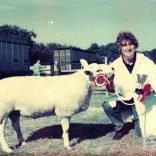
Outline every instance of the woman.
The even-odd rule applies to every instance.
[[[130,32],[120,32],[117,37],[116,43],[118,48],[121,53],[121,56],[115,60],[112,64],[115,70],[115,75],[114,80],[115,90],[118,97],[117,101],[113,101],[116,103],[115,104],[114,106],[107,102],[104,102],[102,106],[103,106],[105,112],[111,121],[114,126],[116,131],[114,136],[113,137],[114,140],[118,140],[122,138],[124,135],[128,133],[125,127],[121,114],[122,111],[128,110],[132,113],[134,117],[133,119],[136,135],[140,137],[142,136],[139,124],[138,114],[137,113],[136,108],[134,104],[134,98],[133,98],[136,88],[138,88],[138,84],[137,75],[139,74],[143,74],[148,75],[148,79],[147,81],[151,83],[153,87],[154,85],[153,81],[153,77],[155,70],[155,66],[153,62],[142,54],[137,52],[136,50],[139,46],[138,41],[134,35]]]

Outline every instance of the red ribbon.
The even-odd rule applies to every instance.
[[[144,102],[147,97],[148,97],[148,94],[149,96],[152,90],[152,88],[151,84],[147,84],[145,85],[144,85],[142,97],[141,96],[140,102]]]

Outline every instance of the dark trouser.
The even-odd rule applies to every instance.
[[[124,123],[121,116],[121,112],[125,110],[130,110],[134,116],[133,122],[134,122],[135,131],[136,135],[140,137],[141,135],[142,137],[141,133],[141,129],[140,129],[138,116],[135,105],[126,105],[121,102],[122,101],[117,101],[116,106],[112,108],[108,102],[106,100],[102,105],[103,108],[105,112],[111,121],[114,126],[115,126],[115,130],[117,131],[121,130],[124,124]]]

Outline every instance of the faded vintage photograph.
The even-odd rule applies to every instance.
[[[156,0],[44,0],[0,0],[0,112],[0,155],[7,155],[20,156],[24,155],[37,156],[49,156],[53,155],[60,156],[112,156],[151,156],[156,155],[156,65]]]

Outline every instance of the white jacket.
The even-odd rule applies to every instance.
[[[113,108],[116,104],[116,100],[129,100],[137,94],[134,94],[135,88],[139,87],[138,86],[137,79],[137,74],[144,74],[148,75],[147,81],[144,84],[149,83],[151,84],[153,89],[156,91],[156,65],[149,59],[142,54],[138,53],[137,52],[136,60],[132,73],[129,73],[124,63],[123,62],[122,57],[120,57],[112,63],[112,65],[115,69],[115,75],[114,79],[115,89],[117,94],[121,94],[123,96],[116,96],[118,97],[109,102]],[[155,106],[156,100],[156,95],[154,94],[150,94],[144,102],[144,103],[138,102],[140,101],[135,98],[134,97],[135,104],[139,119],[142,136],[145,137],[149,135],[153,135],[156,136],[156,126],[155,122],[156,110],[156,104]],[[126,122],[131,122],[133,118],[132,112],[131,112],[126,111],[121,113],[123,121]]]
[[[148,75],[148,77],[145,83],[149,83],[152,85],[153,89],[156,89],[156,65],[148,58],[143,55],[144,54],[137,53],[136,57],[136,61],[131,74],[130,72],[129,72],[123,61],[122,56],[121,56],[117,59],[111,64],[114,67],[115,71],[115,75],[114,79],[115,89],[117,94],[121,95],[120,98],[122,98],[124,100],[129,100],[133,97],[135,89],[139,87],[138,86],[137,74],[143,74]]]

